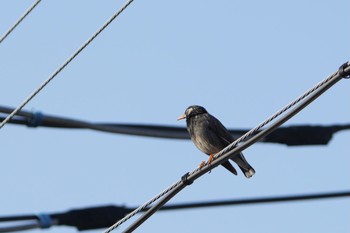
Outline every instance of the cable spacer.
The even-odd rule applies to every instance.
[[[340,77],[347,79],[349,79],[350,77],[350,72],[346,72],[345,69],[346,68],[349,66],[348,62],[345,63],[339,67],[338,73]]]
[[[38,214],[37,217],[39,221],[40,228],[48,228],[52,226],[53,224],[53,222],[51,216],[49,214],[45,214],[41,213],[43,214]]]
[[[39,112],[33,112],[30,118],[28,119],[27,126],[31,127],[35,127],[40,126],[43,118],[43,113]]]
[[[181,177],[182,182],[186,185],[191,185],[193,182],[194,181],[188,180],[189,172],[188,172]]]

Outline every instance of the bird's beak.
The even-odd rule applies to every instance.
[[[177,118],[178,121],[186,118],[186,115],[184,114],[182,115]]]

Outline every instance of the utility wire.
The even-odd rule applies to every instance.
[[[94,33],[92,37],[87,40],[79,49],[60,66],[57,70],[53,72],[47,80],[43,83],[21,104],[10,114],[2,121],[0,125],[0,129],[19,111],[34,97],[54,78],[74,59],[77,55],[95,39],[108,25],[126,9],[133,1],[134,0],[128,0],[104,25],[96,32]]]
[[[164,206],[158,210],[162,211],[188,209],[198,208],[217,207],[222,206],[241,205],[256,204],[275,203],[280,202],[303,201],[313,200],[326,199],[335,198],[350,197],[350,192],[346,191],[342,192],[338,192],[318,193],[313,194],[291,195],[271,197],[250,198],[227,200],[216,201],[198,202],[179,204],[173,204]]]
[[[37,221],[29,221],[31,222],[21,223],[23,224],[18,224],[14,226],[2,227],[0,229],[0,233],[15,232],[19,231],[35,229],[40,228],[40,226]]]
[[[64,117],[60,117],[42,113],[43,112],[37,111],[33,112],[21,110],[7,123],[25,125],[32,128],[35,127],[45,127],[71,129],[87,129],[105,132],[138,136],[142,136],[162,138],[173,139],[190,139],[186,127],[160,125],[144,124],[110,123],[96,123],[80,120]],[[265,143],[276,143],[285,144],[289,146],[312,145],[327,145],[335,133],[344,130],[350,130],[350,124],[342,124],[340,125],[330,125],[326,126],[318,125],[297,125],[282,127],[279,128],[259,141]],[[248,132],[248,129],[228,129],[231,134],[234,138],[238,138],[247,132]],[[5,116],[1,116],[2,113],[7,114],[12,112],[15,108],[0,106],[0,121],[6,118]]]
[[[342,64],[339,70],[328,77],[303,94],[295,100],[280,110],[272,116],[257,126],[216,154],[212,163],[208,164],[206,163],[204,167],[195,170],[184,175],[181,180],[175,183],[159,194],[117,222],[106,230],[105,233],[109,233],[136,214],[157,200],[163,197],[158,203],[153,206],[143,215],[125,230],[124,232],[131,232],[139,226],[166,203],[170,199],[184,188],[202,175],[225,162],[229,159],[231,159],[240,152],[250,146],[263,137],[267,135],[299,112],[314,100],[331,87],[342,78],[348,78],[350,74],[349,62]],[[268,127],[244,142],[243,141],[291,108],[296,105],[297,106],[291,110],[286,114]],[[237,144],[243,142],[241,145]]]
[[[10,216],[0,217],[0,223],[12,223],[12,226],[2,227],[0,226],[0,233],[5,232],[10,232],[29,229],[40,228],[47,228],[60,225],[76,227],[79,231],[97,229],[107,227],[114,223],[116,219],[120,219],[135,208],[128,207],[108,205],[110,206],[103,206],[75,209],[64,212],[47,214],[35,215]],[[243,205],[262,204],[282,202],[319,200],[350,197],[350,191],[339,191],[337,192],[331,192],[308,194],[289,195],[279,196],[261,197],[237,199],[232,199],[209,201],[170,204],[162,207],[159,211],[181,210],[202,208],[215,207],[225,207],[239,205]],[[45,215],[48,220],[49,224],[39,220]],[[150,208],[147,208],[142,211],[146,211]]]
[[[8,31],[0,38],[0,45],[5,39],[24,19],[41,1],[42,0],[37,0],[26,12],[22,15]]]

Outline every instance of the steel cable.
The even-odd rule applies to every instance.
[[[0,129],[19,111],[33,98],[53,79],[74,59],[77,55],[95,39],[108,25],[126,9],[133,1],[134,0],[128,0],[107,22],[96,32],[70,57],[55,71],[51,74],[49,78],[43,83],[26,99],[10,114],[2,121],[0,125]]]
[[[213,162],[210,164],[206,163],[204,167],[196,169],[190,173],[186,174],[185,179],[180,180],[152,199],[148,202],[133,211],[107,229],[104,233],[109,233],[148,206],[163,196],[167,194],[172,197],[173,196],[184,188],[188,184],[207,172],[231,158],[257,141],[262,137],[270,133],[300,111],[315,99],[327,90],[343,77],[337,71],[322,81],[293,101],[284,107],[269,118],[248,132],[215,155]],[[149,217],[161,207],[170,198],[166,196],[158,202],[161,204],[152,207],[132,225],[127,228],[124,232],[131,232],[144,222]],[[266,129],[262,131],[237,147],[238,144],[272,121],[313,93],[315,94],[307,99],[286,116]],[[349,62],[347,62],[346,71],[350,73]],[[318,92],[314,93],[318,89],[322,89]],[[173,193],[168,194],[169,192]]]
[[[0,38],[0,44],[5,40],[10,33],[12,33],[12,32],[24,19],[41,1],[42,0],[37,0],[26,12],[22,15],[8,31]]]

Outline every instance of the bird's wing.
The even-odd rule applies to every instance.
[[[225,147],[234,141],[234,139],[233,137],[221,122],[213,116],[211,116],[212,118],[212,124],[209,125],[209,130],[210,130],[217,135],[217,136]]]

